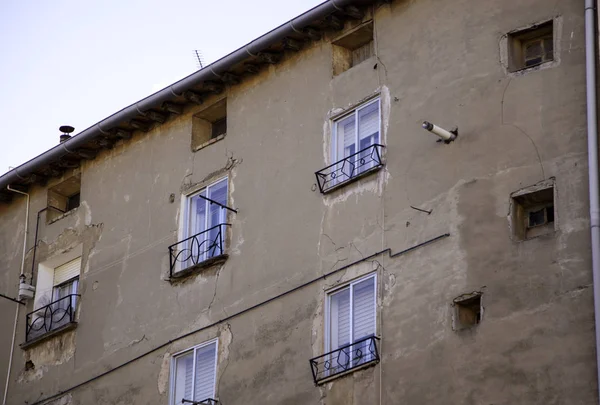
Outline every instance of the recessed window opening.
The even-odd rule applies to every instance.
[[[192,148],[194,151],[206,146],[215,141],[223,138],[227,133],[227,106],[226,99],[223,99],[195,114],[192,118]]]
[[[550,186],[538,187],[534,187],[523,190],[512,195],[511,210],[511,222],[513,230],[513,235],[519,240],[524,240],[550,233],[554,231],[555,225],[554,187]]]
[[[474,293],[466,296],[462,296],[454,300],[455,312],[454,326],[455,330],[459,330],[473,327],[477,325],[481,322],[482,317],[481,294],[479,293]]]
[[[512,72],[537,66],[555,60],[554,46],[553,21],[549,21],[530,28],[512,33],[508,35],[509,57],[509,70]]]
[[[371,58],[375,54],[373,36],[373,22],[369,21],[358,26],[334,40],[332,42],[333,74],[334,76],[338,75],[351,68]]]
[[[81,185],[80,176],[74,176],[48,189],[47,209],[47,221],[51,222],[65,213],[79,207],[80,203],[80,195]]]
[[[193,348],[175,356],[172,361],[171,372],[171,387],[170,391],[171,395],[171,405],[194,402],[199,403],[214,403],[206,400],[214,400],[217,362],[217,341],[215,340]]]

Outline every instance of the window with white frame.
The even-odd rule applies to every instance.
[[[170,389],[171,405],[182,404],[184,399],[188,402],[192,401],[199,403],[206,400],[215,398],[215,389],[217,358],[217,340],[213,340],[178,354],[173,357],[171,367],[171,387]]]
[[[380,101],[378,97],[358,107],[348,114],[334,121],[332,145],[332,163],[338,162],[339,168],[336,181],[339,183],[364,172],[378,165],[380,161],[379,155],[375,156],[373,153],[377,152],[373,146],[380,143]]]
[[[189,196],[185,200],[185,212],[181,240],[185,240],[185,246],[178,247],[187,251],[181,260],[183,269],[224,253],[226,209],[222,207],[227,205],[228,193],[228,178],[224,178]]]
[[[57,308],[68,310],[69,306],[75,309],[79,281],[79,277],[81,265],[81,257],[77,258],[57,267],[54,269],[53,292],[52,300]]]
[[[365,339],[376,335],[376,273],[353,282],[342,288],[328,294],[328,318],[326,348],[328,352],[340,349],[337,353],[332,354],[331,368],[329,370],[330,375],[335,374],[342,370],[348,369],[375,360],[376,354],[370,350],[371,341]]]

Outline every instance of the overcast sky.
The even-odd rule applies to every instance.
[[[197,0],[112,0],[92,1],[70,0],[0,0],[0,174],[8,171],[9,166],[16,167],[57,144],[60,133],[57,127],[67,124],[75,127],[76,134],[124,107],[181,79],[197,69],[193,49],[200,49],[207,63],[212,62],[318,4],[323,0],[223,0],[219,1]]]

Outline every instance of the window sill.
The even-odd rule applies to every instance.
[[[558,62],[555,58],[554,60],[546,61],[536,65],[527,67],[521,67],[509,70],[508,71],[508,75],[511,77],[515,77],[525,75],[529,73],[554,67],[558,65]]]
[[[354,373],[358,371],[373,367],[379,363],[379,359],[375,359],[371,361],[351,369],[338,374],[320,380],[315,384],[318,386],[328,383],[339,378],[341,378]]]
[[[383,163],[362,173],[340,183],[328,189],[324,190],[323,194],[329,194],[348,185],[366,177],[372,174],[377,172],[383,168]]]
[[[187,277],[192,275],[197,274],[208,268],[218,265],[222,264],[228,259],[229,255],[225,253],[220,255],[219,255],[203,261],[199,263],[173,273],[173,275],[167,279],[171,282],[176,282]]]
[[[20,345],[21,349],[25,350],[37,345],[38,344],[53,337],[57,336],[71,330],[75,329],[77,326],[77,322],[70,322],[56,329],[50,331]]]
[[[226,134],[223,134],[218,136],[196,146],[192,147],[192,151],[195,152],[207,147],[210,145],[215,143],[225,138]]]

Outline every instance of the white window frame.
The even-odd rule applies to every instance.
[[[218,338],[215,338],[200,344],[173,354],[171,357],[169,385],[169,405],[179,405],[175,403],[175,385],[176,363],[177,358],[181,357],[193,351],[193,371],[192,373],[194,380],[196,377],[195,369],[196,365],[196,350],[203,348],[214,343],[215,345],[215,365],[214,374],[215,382],[213,385],[213,390],[211,398],[216,399],[216,386],[218,363],[218,353],[219,347]],[[192,382],[192,392],[195,392],[195,381]],[[207,398],[202,398],[198,400],[203,400]]]
[[[331,165],[343,159],[343,157],[337,157],[338,136],[337,132],[338,123],[352,115],[355,117],[354,123],[355,133],[355,137],[354,139],[356,147],[355,154],[360,151],[359,147],[360,141],[359,137],[358,114],[361,110],[372,105],[372,104],[377,103],[378,107],[378,138],[374,144],[381,144],[382,135],[381,130],[381,104],[380,97],[379,95],[359,105],[339,116],[335,117],[332,121],[333,126],[331,148]]]
[[[190,223],[190,209],[192,199],[203,192],[208,193],[208,189],[223,181],[227,182],[227,197],[224,205],[229,205],[229,199],[230,187],[228,175],[214,181],[201,188],[194,191],[188,194],[184,194],[181,200],[181,209],[180,212],[184,213],[181,217],[178,235],[178,241],[182,241],[188,237],[193,236],[189,233]],[[220,224],[227,223],[228,214],[226,209],[221,207],[220,214]],[[222,254],[226,251],[226,233],[224,228],[222,228],[221,238]],[[210,202],[205,200],[206,206],[206,215],[204,227],[206,231],[208,228]],[[176,270],[178,271],[183,270],[188,266],[183,262],[178,262]],[[207,259],[205,252],[203,258],[200,262]]]
[[[353,296],[353,286],[370,278],[374,279],[374,301],[373,312],[374,310],[373,317],[375,326],[374,335],[377,336],[377,312],[378,292],[377,273],[375,272],[351,281],[343,285],[328,291],[326,291],[325,304],[326,311],[325,316],[325,353],[328,353],[332,350],[331,345],[331,329],[330,325],[331,321],[331,297],[336,293],[347,288],[350,288],[350,325],[351,343],[354,343],[353,334],[353,317],[354,313]]]

